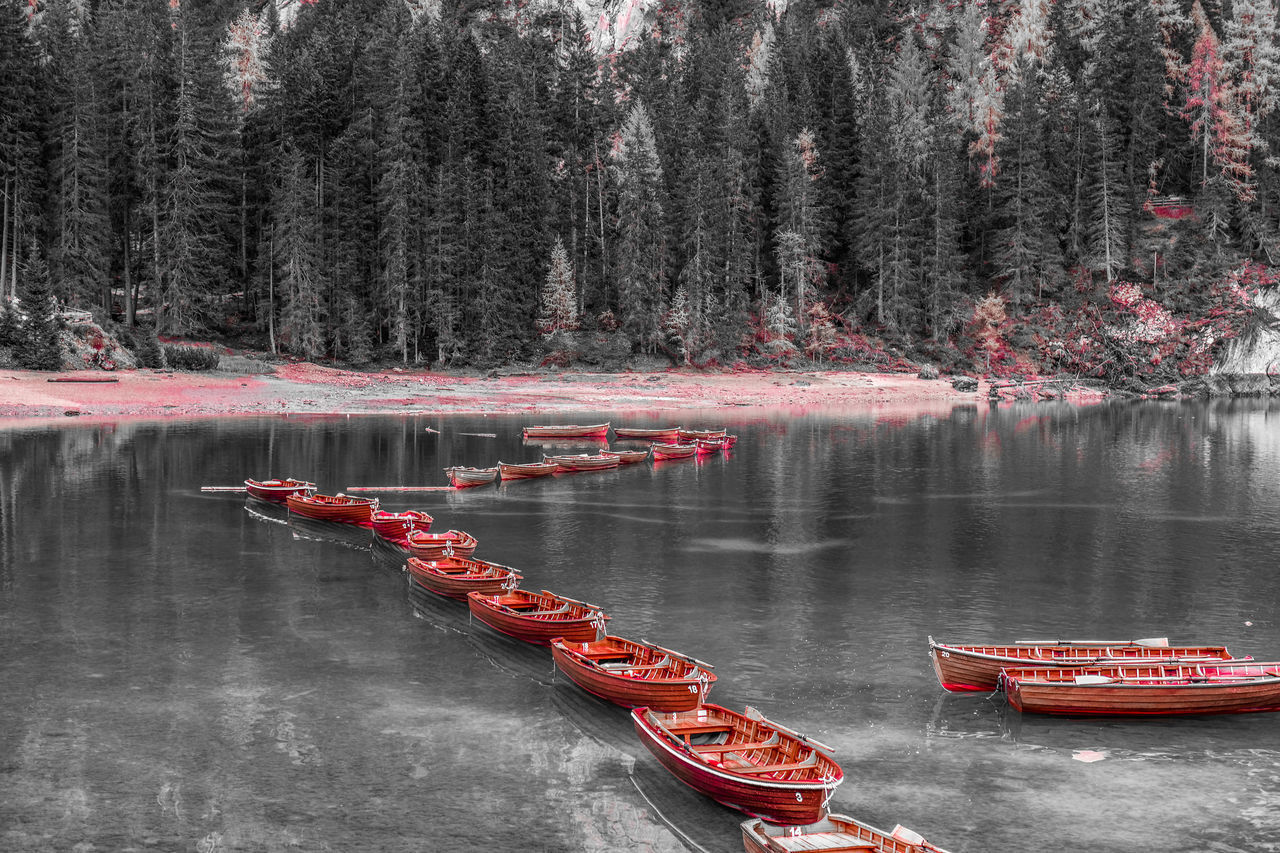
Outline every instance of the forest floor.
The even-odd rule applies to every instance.
[[[300,363],[198,372],[140,370],[42,372],[0,368],[0,421],[77,417],[96,419],[191,417],[297,414],[542,414],[627,411],[653,413],[682,410],[788,409],[798,414],[855,407],[918,411],[986,400],[986,383],[973,392],[955,391],[948,378],[928,380],[905,374],[802,370],[717,372],[690,370],[609,373],[557,372],[465,374],[401,369],[361,372]]]

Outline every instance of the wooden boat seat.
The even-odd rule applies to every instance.
[[[671,660],[669,656],[665,656],[654,664],[646,665],[638,665],[626,662],[611,663],[613,662],[600,663],[599,667],[607,671],[634,671],[638,672],[651,671],[658,669],[664,669],[670,666]]]
[[[729,734],[734,728],[727,723],[721,722],[709,722],[705,723],[677,724],[667,725],[668,730],[675,736],[687,736],[703,734]]]
[[[817,753],[812,751],[808,758],[797,762],[765,765],[755,765],[748,767],[738,767],[732,768],[733,772],[748,774],[759,774],[787,772],[812,768],[817,765]]]
[[[884,848],[874,842],[855,839],[844,833],[806,833],[795,836],[771,836],[769,841],[787,851],[821,851],[821,853],[842,853],[848,851],[880,850]]]
[[[779,737],[776,732],[771,738],[765,741],[733,744],[722,744],[694,745],[694,750],[701,754],[712,754],[765,748],[776,745],[779,741]]]

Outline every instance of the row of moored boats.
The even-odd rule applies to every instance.
[[[706,701],[716,678],[713,665],[657,644],[608,634],[609,615],[596,605],[544,590],[521,589],[522,574],[510,567],[474,558],[477,540],[461,530],[431,534],[432,516],[416,510],[391,514],[381,509],[377,499],[318,495],[312,482],[282,479],[244,482],[252,498],[287,504],[290,512],[312,520],[359,525],[407,554],[405,568],[414,587],[435,595],[466,602],[473,616],[499,632],[526,642],[549,647],[556,667],[584,691],[630,710],[634,729],[649,752],[680,781],[717,801],[751,816],[741,825],[745,849],[751,853],[787,853],[798,850],[850,850],[892,853],[946,853],[904,826],[886,832],[847,816],[828,813],[827,804],[845,775],[827,745],[768,719],[750,706],[740,712]],[[549,426],[525,428],[526,437],[577,437],[545,434]],[[657,437],[619,432],[619,438],[645,440]],[[696,455],[701,437],[686,438]]]
[[[613,430],[616,441],[649,442],[646,449],[607,448],[592,454],[544,454],[540,461],[517,463],[498,462],[490,467],[454,466],[444,469],[452,485],[461,488],[568,473],[609,470],[650,460],[660,461],[692,458],[719,454],[731,448],[736,442],[736,436],[728,434],[726,429],[688,429],[680,427],[648,428],[618,428]],[[523,428],[524,440],[576,440],[607,443],[612,424],[528,426]]]

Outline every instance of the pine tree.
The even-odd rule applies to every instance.
[[[184,335],[205,327],[210,320],[211,301],[225,282],[229,252],[227,238],[233,211],[226,181],[227,155],[234,147],[230,142],[230,105],[216,76],[211,47],[195,25],[181,13],[177,14],[174,45],[175,121],[166,146],[168,165],[162,191],[163,200],[159,215],[157,332],[164,334]]]
[[[326,286],[321,267],[321,259],[315,237],[319,228],[310,177],[313,166],[296,146],[289,145],[284,152],[282,181],[274,200],[276,229],[274,236],[276,279],[283,295],[280,330],[287,349],[310,360],[322,354],[325,348],[324,325],[327,313],[324,297]]]
[[[618,188],[618,207],[613,268],[617,290],[617,305],[622,327],[635,349],[651,353],[656,345],[663,295],[666,283],[662,184],[662,173],[652,126],[647,111],[642,104],[636,102],[619,132],[614,158],[614,173]]]
[[[791,300],[793,316],[800,322],[803,334],[803,318],[807,316],[809,304],[814,300],[825,279],[821,258],[823,238],[826,232],[826,212],[821,206],[817,182],[822,176],[815,139],[811,131],[804,129],[796,136],[793,147],[784,158],[778,184],[782,188],[779,223],[774,235],[776,256],[780,273],[779,296]]]
[[[1208,184],[1212,163],[1233,188],[1237,197],[1246,202],[1253,199],[1255,192],[1252,183],[1253,172],[1249,159],[1250,138],[1245,118],[1223,61],[1221,43],[1200,3],[1196,0],[1193,9],[1193,20],[1198,30],[1192,58],[1186,72],[1186,97],[1182,115],[1190,121],[1192,138],[1200,140],[1201,186]]]
[[[539,331],[546,337],[560,331],[572,330],[578,327],[577,299],[572,266],[562,239],[557,237],[551,253],[549,269],[542,289],[538,322]]]
[[[62,366],[62,353],[59,338],[63,325],[58,314],[57,303],[50,280],[48,269],[38,247],[33,244],[28,250],[20,281],[22,310],[26,315],[21,324],[18,342],[14,349],[15,359],[22,368],[33,370],[60,370]]]
[[[3,202],[0,211],[0,300],[16,296],[19,261],[22,246],[37,233],[37,216],[41,189],[47,182],[42,172],[40,156],[40,105],[51,99],[41,74],[35,46],[28,35],[26,18],[18,9],[10,6],[0,6],[0,198]]]
[[[92,71],[91,52],[86,29],[89,25],[85,10],[69,6],[53,6],[45,12],[39,31],[50,54],[50,74],[55,83],[53,94],[52,139],[55,150],[51,179],[55,235],[50,247],[50,275],[55,292],[68,302],[76,305],[109,304],[107,241],[107,175],[103,152],[101,104]]]

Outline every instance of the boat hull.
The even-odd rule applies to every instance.
[[[292,479],[275,479],[260,481],[247,478],[244,482],[248,494],[259,499],[276,503],[286,503],[289,495],[311,493],[315,491],[316,484]]]
[[[612,457],[617,459],[619,465],[642,463],[650,457],[650,451],[646,449],[642,451],[633,451],[617,450],[601,451],[601,456]]]
[[[425,560],[438,560],[447,556],[470,557],[478,546],[478,539],[463,531],[451,530],[441,534],[411,532],[406,539],[406,546],[412,556]]]
[[[398,542],[404,540],[411,531],[428,531],[433,520],[431,516],[424,512],[413,510],[397,513],[393,513],[379,510],[372,514],[371,523],[373,531],[377,536]]]
[[[645,440],[653,442],[673,442],[677,440],[680,428],[675,428],[657,428],[653,429],[635,428],[614,428],[614,435],[619,440]]]
[[[835,787],[842,781],[843,775],[836,766],[832,777],[803,780],[774,780],[712,767],[691,750],[677,747],[663,733],[649,708],[638,708],[630,712],[636,731],[645,746],[665,768],[685,784],[722,804],[769,823],[785,825],[801,825],[815,822],[825,814],[826,803]]]
[[[694,457],[698,449],[696,444],[673,444],[657,443],[652,446],[652,456],[655,461],[688,458]]]
[[[603,668],[582,655],[589,646],[603,645],[612,638],[606,638],[600,643],[577,643],[557,638],[551,645],[552,656],[557,668],[584,690],[602,699],[626,708],[647,707],[657,711],[669,712],[693,710],[704,702],[716,675],[690,662],[686,665],[665,666],[657,670],[651,665],[639,664],[633,667],[621,665],[616,670]]]
[[[523,438],[606,438],[610,427],[609,423],[590,425],[564,425],[528,426],[523,428]]]
[[[941,685],[946,691],[995,691],[1001,670],[1007,668],[1059,668],[1067,666],[1094,666],[1114,662],[1210,661],[1230,659],[1230,654],[1224,646],[1152,646],[1133,644],[1091,645],[1084,644],[981,646],[965,646],[937,643],[930,638],[930,660]]]
[[[679,429],[677,437],[677,441],[681,443],[690,443],[700,439],[704,440],[709,439],[723,439],[727,434],[727,429],[699,430],[693,430]]]
[[[589,642],[603,634],[604,620],[609,618],[597,609],[580,615],[567,613],[565,618],[558,618],[559,614],[533,613],[512,613],[497,605],[506,597],[469,593],[467,599],[472,614],[478,619],[498,631],[523,641],[539,645],[549,645],[553,639],[562,638],[576,642]]]
[[[748,853],[793,853],[798,850],[819,852],[824,851],[860,851],[864,853],[947,853],[940,848],[911,838],[914,833],[896,828],[897,835],[877,829],[845,815],[829,814],[817,822],[794,827],[770,826],[755,818],[741,823],[744,848]]]
[[[497,467],[484,469],[455,467],[445,469],[451,484],[456,488],[466,488],[486,485],[492,483],[497,479],[499,472]]]
[[[378,509],[378,499],[348,498],[344,496],[329,497],[331,496],[293,494],[285,500],[291,513],[314,520],[371,526],[373,512]]]
[[[607,470],[617,468],[620,461],[615,457],[609,457],[598,455],[583,455],[581,456],[549,456],[545,458],[547,462],[556,464],[561,472],[570,473]]]
[[[428,561],[411,556],[405,565],[413,582],[423,589],[438,595],[465,601],[469,592],[478,592],[482,594],[496,594],[515,588],[522,576],[507,567],[481,561],[453,558]]]
[[[535,478],[555,474],[559,469],[558,464],[542,462],[522,464],[500,463],[498,464],[500,480],[504,481]]]
[[[1007,670],[1000,684],[1011,706],[1021,712],[1057,715],[1136,716],[1213,715],[1274,711],[1280,710],[1280,663],[1231,666],[1203,666],[1190,678],[1157,675],[1161,667],[1147,667],[1153,674],[1135,675],[1132,668],[1097,667],[1069,670]],[[1227,671],[1243,673],[1234,678]],[[1100,680],[1096,682],[1086,680],[1091,676]]]

